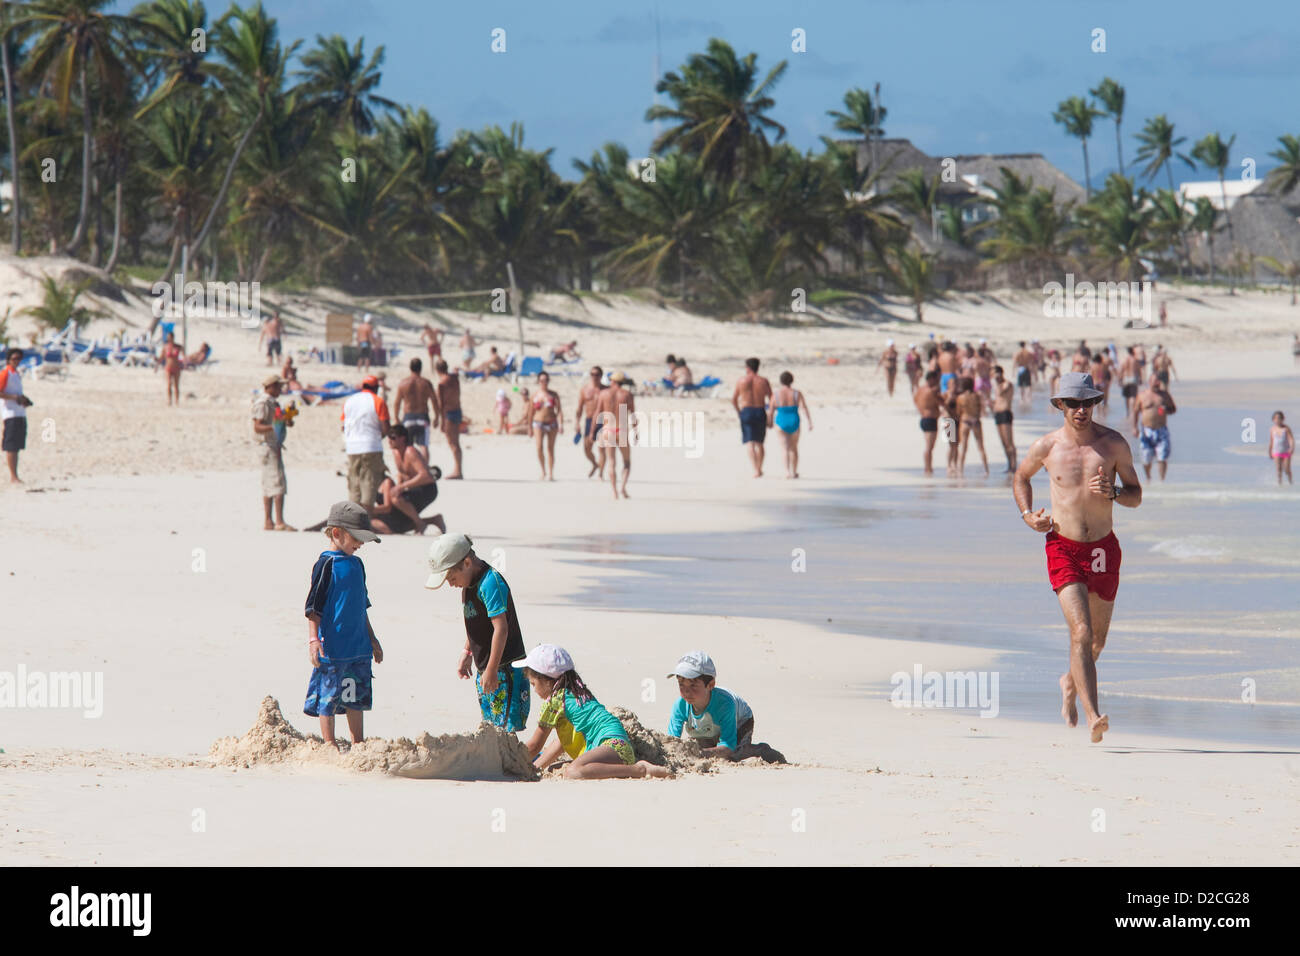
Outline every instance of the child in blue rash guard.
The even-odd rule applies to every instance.
[[[510,589],[503,576],[475,554],[470,537],[460,534],[443,534],[429,547],[429,574],[425,588],[436,589],[447,583],[462,590],[462,608],[467,639],[456,671],[463,680],[471,677],[471,663],[477,672],[476,684],[482,720],[508,731],[518,732],[525,729],[529,711],[529,686],[522,673],[514,664],[525,656],[520,626]]]
[[[549,766],[563,750],[573,759],[564,769],[565,777],[573,779],[668,777],[667,768],[637,760],[624,726],[596,700],[578,674],[568,653],[555,645],[541,644],[532,649],[522,663],[523,671],[533,689],[544,702],[537,728],[525,743],[530,756],[538,755],[535,763],[540,769]],[[545,742],[554,728],[557,739],[547,747]]]
[[[369,603],[363,563],[354,554],[363,543],[378,541],[365,510],[353,502],[339,502],[332,507],[324,530],[333,547],[320,555],[313,568],[304,612],[309,622],[309,655],[313,668],[303,712],[320,718],[321,734],[327,744],[335,745],[335,714],[345,710],[353,744],[362,742],[364,713],[372,707],[371,657],[377,664],[383,660],[382,649],[371,628],[367,611]]]
[[[683,656],[668,677],[676,677],[681,697],[674,706],[669,723],[669,735],[697,740],[705,755],[734,758],[739,750],[751,744],[754,725],[753,714],[748,704],[736,694],[716,685],[716,668],[710,657],[702,651],[692,651]]]

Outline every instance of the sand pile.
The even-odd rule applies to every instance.
[[[634,713],[627,709],[615,706],[608,711],[622,723],[631,741],[637,758],[658,765],[668,767],[674,774],[689,773],[708,773],[714,770],[714,761],[701,755],[700,747],[695,741],[679,739],[644,727]]]
[[[242,737],[225,737],[213,743],[208,754],[217,765],[247,767],[259,764],[298,763],[330,764],[363,772],[382,772],[404,777],[473,780],[538,779],[538,774],[528,759],[525,748],[514,736],[483,723],[475,733],[435,736],[425,733],[416,740],[370,738],[357,745],[342,744],[338,749],[326,745],[321,738],[301,735],[283,716],[278,701],[268,696],[263,700],[254,726]]]

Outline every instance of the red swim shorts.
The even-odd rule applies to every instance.
[[[1118,541],[1113,532],[1101,539],[1090,542],[1078,542],[1065,538],[1053,531],[1047,534],[1045,544],[1049,581],[1054,592],[1073,582],[1080,581],[1086,584],[1088,592],[1097,594],[1103,601],[1114,601],[1118,589],[1121,551]]]

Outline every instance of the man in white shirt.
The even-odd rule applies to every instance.
[[[0,417],[3,421],[3,436],[2,445],[12,483],[21,483],[17,473],[18,453],[25,449],[27,430],[26,408],[32,404],[23,393],[21,377],[17,369],[24,355],[23,350],[15,347],[8,350],[5,367],[0,370],[0,399],[4,403],[0,407]]]
[[[383,442],[389,430],[390,416],[386,402],[378,395],[379,381],[375,376],[367,376],[362,383],[361,390],[347,399],[344,404],[342,417],[345,448],[348,458],[348,487],[349,499],[370,511],[375,507],[386,471],[383,459]]]

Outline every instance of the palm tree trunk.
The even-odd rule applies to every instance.
[[[1124,167],[1122,155],[1122,141],[1120,128],[1121,124],[1120,118],[1117,115],[1116,122],[1117,154],[1118,154],[1119,168],[1120,175],[1124,176]]]
[[[98,267],[102,261],[103,251],[103,208],[100,190],[100,178],[97,173],[92,180],[92,199],[94,211],[94,231],[91,255],[91,265]]]
[[[112,273],[116,266],[121,246],[121,225],[123,206],[123,186],[120,172],[115,183],[114,196],[114,227],[112,244],[108,260],[104,267],[105,272]]]
[[[1085,167],[1085,201],[1089,201],[1091,197],[1090,194],[1090,169],[1086,142],[1086,138],[1081,137]]]
[[[265,107],[262,103],[256,116],[245,131],[238,144],[225,173],[221,186],[209,212],[208,216],[192,245],[192,252],[197,251],[203,244],[215,220],[216,214],[223,203],[235,168],[247,143],[263,116]]]
[[[22,241],[20,185],[18,175],[18,143],[16,129],[14,93],[11,69],[8,53],[8,37],[0,33],[0,58],[3,68],[4,94],[7,116],[12,194],[10,210],[12,233],[12,252],[15,256],[20,254]]]
[[[64,255],[72,255],[80,245],[85,236],[89,207],[92,157],[92,128],[91,105],[89,101],[85,59],[83,58],[80,71],[80,83],[83,119],[83,170],[81,200],[79,218],[72,237],[66,247],[62,250]]]

